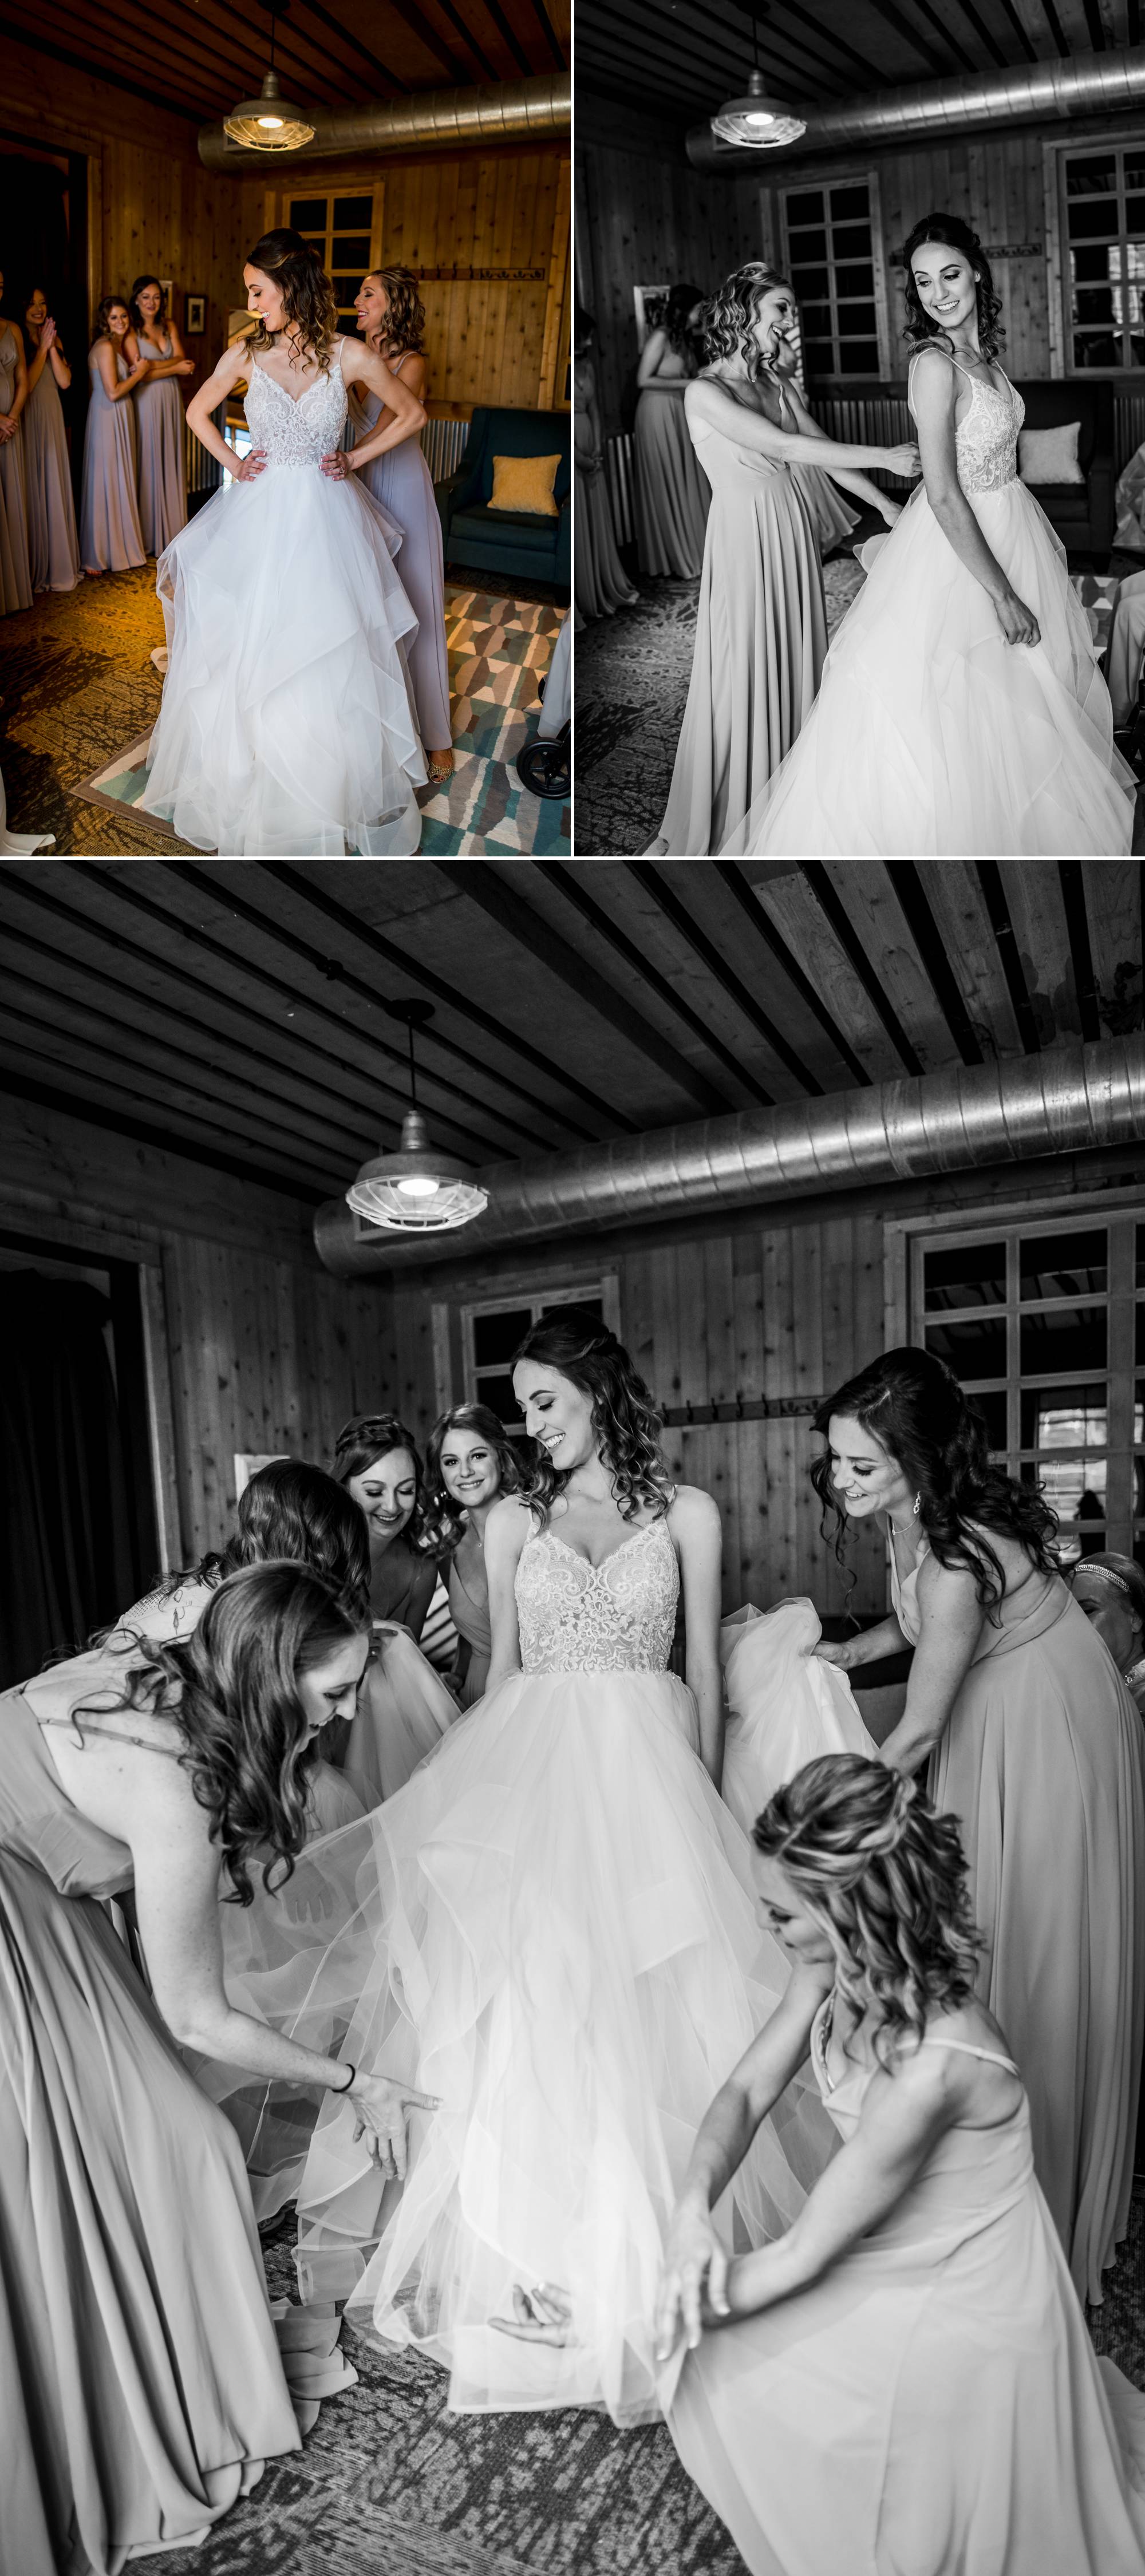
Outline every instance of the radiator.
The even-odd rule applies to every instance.
[[[631,433],[622,433],[605,440],[605,469],[614,529],[617,542],[622,547],[635,542],[634,486],[634,443]]]
[[[1145,395],[1125,393],[1115,389],[1114,399],[1115,421],[1115,469],[1119,476],[1139,446],[1145,443]]]
[[[436,482],[451,474],[459,462],[467,440],[470,423],[464,420],[430,419],[421,432],[421,443],[431,477]],[[223,469],[189,428],[186,441],[187,487],[189,496],[215,490],[222,484]],[[225,405],[220,405],[211,417],[220,434],[224,434]]]

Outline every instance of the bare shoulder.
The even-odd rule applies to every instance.
[[[668,1524],[673,1535],[682,1542],[720,1536],[721,1524],[719,1509],[712,1496],[703,1489],[689,1485],[677,1485],[667,1514]]]
[[[255,362],[247,336],[232,343],[222,354],[213,369],[212,380],[229,390],[233,388],[240,376],[248,376]]]
[[[487,1552],[492,1548],[499,1555],[511,1556],[520,1552],[534,1527],[533,1514],[517,1495],[504,1495],[493,1504],[486,1523],[485,1542]]]
[[[922,1558],[918,1573],[918,1598],[920,1607],[967,1602],[977,1604],[977,1578],[970,1567],[961,1565],[945,1566],[936,1554],[930,1551]]]
[[[959,383],[958,372],[949,353],[937,343],[930,342],[914,353],[910,368],[910,391],[913,404],[921,407],[931,417],[941,416],[957,397]]]

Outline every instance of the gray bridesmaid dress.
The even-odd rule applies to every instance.
[[[49,356],[30,395],[23,414],[30,564],[33,590],[66,592],[75,589],[82,577],[79,544],[63,410]]]
[[[419,620],[416,638],[406,646],[409,683],[423,746],[444,750],[451,742],[450,691],[444,620],[444,565],[442,531],[432,481],[418,437],[412,437],[363,468],[362,480],[403,534],[395,569]],[[367,436],[377,424],[383,405],[377,395],[355,387],[353,399],[354,419],[365,424],[358,434]],[[400,376],[403,359],[392,362],[391,372]]]
[[[133,401],[111,400],[104,391],[94,348],[89,354],[90,399],[85,438],[81,517],[81,559],[85,571],[98,572],[144,566],[147,559],[136,498],[136,433]],[[116,358],[116,373],[121,382],[130,371],[121,353]]]
[[[139,519],[147,555],[157,557],[187,521],[184,413],[177,377],[145,380],[132,400],[136,416]],[[173,343],[152,342],[141,331],[137,335],[140,354],[158,361],[173,356]]]
[[[679,384],[678,392],[661,391],[659,384],[645,387],[638,398],[634,429],[637,543],[640,571],[654,577],[696,578],[702,569],[710,490],[687,430],[682,387],[687,378],[666,376],[661,381]]]
[[[0,615],[27,609],[34,603],[29,556],[23,426],[22,420],[15,437],[0,444]],[[10,412],[14,401],[18,347],[13,325],[0,325],[0,415]]]

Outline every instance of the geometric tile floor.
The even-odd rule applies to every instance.
[[[568,805],[539,799],[521,786],[512,763],[536,728],[540,712],[536,683],[545,675],[564,613],[551,605],[446,585],[445,618],[451,694],[454,771],[448,783],[418,792],[423,824],[419,855],[567,855],[571,847]],[[131,741],[111,760],[72,787],[71,794],[105,810],[131,811],[144,788],[149,734]],[[177,846],[173,833],[152,817],[147,822],[159,848]]]

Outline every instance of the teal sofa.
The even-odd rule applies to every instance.
[[[505,580],[522,577],[569,590],[571,578],[570,414],[507,408],[476,407],[459,466],[434,488],[442,523],[445,563]],[[521,512],[491,511],[494,455],[562,456],[552,492],[559,510],[556,518]]]

